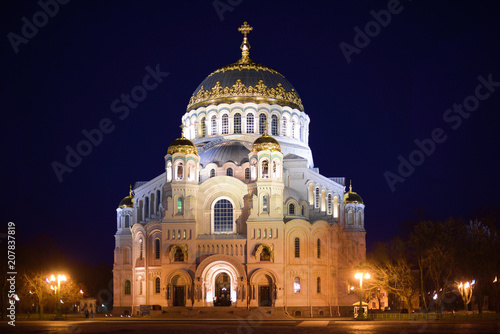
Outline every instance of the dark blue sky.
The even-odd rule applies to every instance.
[[[153,178],[164,171],[163,158],[170,142],[179,136],[179,126],[192,92],[207,75],[217,68],[239,59],[242,36],[236,29],[245,21],[255,28],[249,35],[251,59],[274,68],[286,76],[301,96],[306,112],[310,117],[310,144],[316,165],[324,176],[344,176],[353,180],[354,189],[365,199],[367,238],[369,245],[398,233],[402,221],[413,218],[416,209],[425,208],[431,217],[468,216],[482,207],[497,205],[500,179],[498,162],[500,87],[479,88],[483,101],[475,98],[478,76],[500,83],[499,7],[496,1],[439,3],[432,1],[401,1],[399,6],[391,7],[394,1],[226,1],[217,2],[236,4],[219,16],[212,1],[70,1],[45,21],[39,3],[11,1],[1,3],[2,61],[1,91],[2,111],[2,225],[12,220],[18,225],[18,238],[28,238],[41,233],[51,234],[72,258],[112,264],[117,205],[127,193],[129,184]],[[65,163],[67,145],[74,148],[85,138],[81,131],[95,129],[103,119],[110,119],[113,129],[60,183],[53,170],[53,161]],[[433,153],[392,191],[383,174],[388,171],[397,174],[399,155],[407,159],[417,147],[414,141],[429,138],[436,128],[441,128],[447,141],[436,145]],[[113,101],[142,83],[147,67],[157,66],[169,75],[122,121],[110,108]],[[349,64],[339,45],[344,42],[354,46],[355,26],[364,31],[367,23],[374,20],[371,11],[387,10],[388,5],[393,12],[389,23],[378,31],[372,30],[369,44],[351,54]],[[18,45],[17,54],[8,36],[22,36],[23,16],[32,23],[34,14],[39,23],[38,32]],[[465,101],[473,111],[458,124],[457,114],[448,114],[447,109]]]

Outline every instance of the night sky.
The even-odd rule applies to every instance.
[[[240,59],[242,35],[236,30],[245,20],[255,29],[249,34],[250,58],[279,71],[294,85],[311,120],[309,137],[315,165],[327,177],[343,176],[353,180],[353,189],[363,197],[366,205],[365,223],[368,246],[400,233],[403,221],[414,218],[417,210],[426,209],[430,218],[471,217],[480,209],[498,204],[500,180],[499,174],[500,36],[499,4],[495,1],[467,2],[403,1],[397,6],[391,1],[216,1],[220,12],[215,9],[213,1],[73,1],[50,8],[53,17],[42,15],[38,2],[9,0],[1,3],[2,60],[1,91],[2,116],[2,224],[12,221],[17,224],[17,237],[27,240],[42,233],[52,235],[70,258],[92,264],[104,262],[112,265],[117,205],[134,182],[149,180],[164,172],[164,156],[170,143],[180,135],[179,125],[191,95],[200,82],[215,69]],[[155,69],[158,64],[161,71],[170,73],[126,116],[112,111],[112,102],[141,83],[149,68]],[[74,149],[85,137],[82,131],[97,128],[108,121],[108,132],[96,147],[59,180],[53,168],[54,162],[66,164],[67,147]],[[398,175],[399,156],[419,164],[391,189],[384,174]],[[428,157],[418,153],[416,139],[428,143],[433,131],[438,142]],[[25,26],[29,38],[23,39],[23,25],[35,19],[40,26],[36,34]],[[367,24],[371,37],[354,39],[358,31],[364,32]],[[449,109],[465,103],[462,114]],[[386,27],[371,23],[376,15]],[[340,46],[349,44],[347,58]]]

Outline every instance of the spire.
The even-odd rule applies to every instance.
[[[349,192],[352,192],[352,180],[350,180],[350,187],[349,190],[350,188]]]
[[[184,131],[184,124],[180,123],[182,124],[179,126],[181,129],[181,139],[184,139],[183,133]]]
[[[132,189],[132,185],[130,185],[129,194],[130,197],[134,197],[135,194],[134,193]]]
[[[254,29],[252,28],[254,27],[249,26],[246,21],[245,21],[243,25],[237,29],[244,35],[243,41],[240,47],[242,51],[242,55],[241,62],[245,63],[249,61],[249,53],[250,45],[247,39],[247,34]]]

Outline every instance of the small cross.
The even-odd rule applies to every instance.
[[[248,33],[253,30],[253,27],[249,26],[246,21],[245,21],[243,25],[239,28],[238,29],[244,36],[244,38],[246,38]]]

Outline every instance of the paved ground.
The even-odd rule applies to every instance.
[[[415,333],[464,334],[468,333],[475,334],[500,334],[500,322],[488,321],[463,322],[425,321],[371,321],[363,322],[331,320],[287,320],[283,321],[255,319],[223,320],[138,320],[133,319],[99,319],[76,321],[23,321],[17,322],[15,327],[10,326],[3,322],[0,327],[0,333],[65,333],[69,334],[92,333],[169,333],[195,334],[230,333],[244,334],[265,333],[279,334],[302,333],[373,334],[404,334]]]

